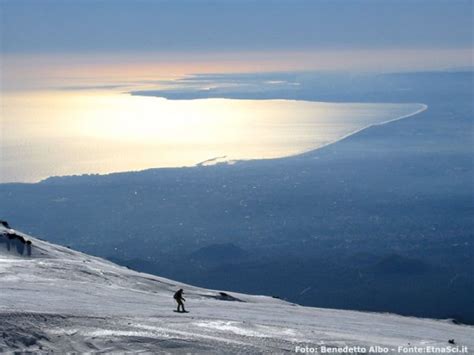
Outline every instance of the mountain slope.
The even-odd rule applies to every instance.
[[[474,349],[474,327],[457,325],[447,321],[402,317],[397,315],[356,312],[302,307],[269,297],[222,293],[182,284],[166,279],[133,271],[107,261],[39,240],[0,225],[0,317],[0,349],[10,351],[56,351],[60,353],[71,351],[132,351],[214,353],[294,352],[296,346],[320,347],[361,346],[384,346],[395,353],[398,346],[450,346],[447,339],[455,339],[456,344]],[[31,256],[21,255],[14,248],[6,249],[7,233],[14,234],[32,242]],[[181,287],[185,290],[186,306],[191,312],[186,314],[174,313],[173,291]]]

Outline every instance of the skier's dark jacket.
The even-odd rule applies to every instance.
[[[182,300],[183,298],[182,296],[183,290],[179,290],[174,294],[173,298],[174,296],[174,299],[178,300]]]

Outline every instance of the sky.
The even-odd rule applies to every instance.
[[[440,69],[472,65],[473,45],[473,0],[356,0],[230,1],[90,0],[0,0],[2,90],[33,88],[74,82],[79,85],[84,81],[96,81],[105,85],[126,79],[143,80],[180,76],[195,73],[255,72],[289,70],[324,70],[377,71]]]

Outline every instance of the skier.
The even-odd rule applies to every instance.
[[[174,298],[178,304],[177,308],[177,312],[184,312],[182,313],[186,312],[184,307],[184,303],[182,303],[186,300],[183,297],[183,289],[179,289],[174,295]],[[180,311],[180,306],[182,310]]]

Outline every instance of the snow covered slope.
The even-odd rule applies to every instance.
[[[455,347],[461,351],[467,347],[474,350],[474,327],[454,324],[450,321],[411,318],[394,315],[302,307],[269,297],[220,292],[194,287],[151,275],[136,272],[103,260],[39,240],[18,232],[16,234],[32,241],[31,256],[18,254],[13,247],[7,251],[5,234],[9,229],[0,226],[0,277],[0,351],[55,351],[59,353],[95,351],[107,352],[118,351],[165,353],[272,353],[293,352],[304,347],[326,349],[348,346],[370,347],[375,346],[385,347],[389,353],[397,353],[399,345],[406,350],[417,346],[427,350],[431,346],[444,348]],[[175,313],[174,291],[181,287],[185,290],[186,306],[191,313]],[[456,344],[449,344],[448,339],[454,339]]]

